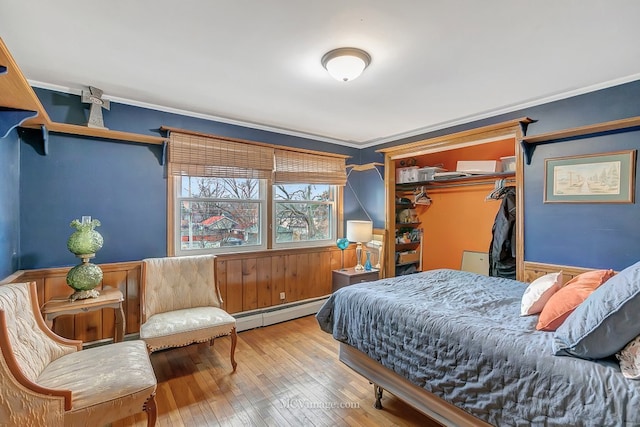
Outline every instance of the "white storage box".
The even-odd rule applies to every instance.
[[[516,168],[516,160],[515,156],[505,156],[507,157],[502,157],[500,158],[502,166],[502,171],[505,172],[515,172]]]
[[[398,184],[416,182],[419,180],[419,175],[418,170],[420,169],[416,166],[410,166],[412,167],[401,168],[397,169],[397,173],[396,180]]]
[[[423,167],[418,170],[419,177],[418,175],[419,182],[420,181],[429,181],[433,180],[434,176],[435,173],[444,172],[446,171],[446,169],[439,167]]]
[[[456,171],[461,172],[478,174],[489,173],[502,172],[500,160],[483,160],[481,161],[458,161]]]

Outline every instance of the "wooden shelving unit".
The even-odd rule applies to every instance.
[[[5,72],[0,72],[0,107],[4,107],[0,114],[16,110],[30,111],[36,113],[25,119],[24,117],[15,119],[15,123],[8,124],[8,129],[18,126],[43,130],[45,141],[47,132],[52,132],[69,134],[149,144],[161,144],[165,143],[165,138],[159,136],[147,135],[104,129],[94,128],[71,124],[55,122],[51,120],[36,94],[26,80],[1,38],[0,41],[0,71],[4,68]]]

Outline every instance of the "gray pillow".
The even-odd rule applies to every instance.
[[[555,331],[553,343],[553,351],[555,355],[565,355],[588,359],[599,359],[613,355],[640,334],[640,261],[622,271],[608,280],[594,291],[584,302],[579,305]]]

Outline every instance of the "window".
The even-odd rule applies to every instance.
[[[164,128],[170,131],[167,158],[169,215],[168,220],[168,255],[181,255],[208,253],[223,253],[293,247],[332,245],[336,237],[343,186],[346,181],[345,156],[308,151],[175,130]]]
[[[332,243],[335,239],[336,233],[336,186],[323,184],[275,184],[273,188],[274,221],[273,230],[274,247],[283,246],[299,246],[324,245]]]
[[[179,240],[175,246],[178,254],[188,254],[245,250],[257,250],[266,248],[264,235],[265,227],[266,198],[265,196],[266,180],[247,178],[186,177],[178,177],[176,203],[177,208],[176,217],[179,223],[177,235]]]

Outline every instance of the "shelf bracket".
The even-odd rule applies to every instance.
[[[536,144],[533,144],[527,143],[521,139],[520,144],[524,154],[524,158],[526,165],[530,165],[533,154],[535,150]]]
[[[45,125],[43,123],[40,128],[42,134],[43,148],[43,152],[45,156],[48,155],[49,149],[49,132]]]
[[[8,109],[0,109],[0,138],[5,138],[9,133],[12,130],[23,123],[26,120],[37,116],[38,112],[26,110]]]

